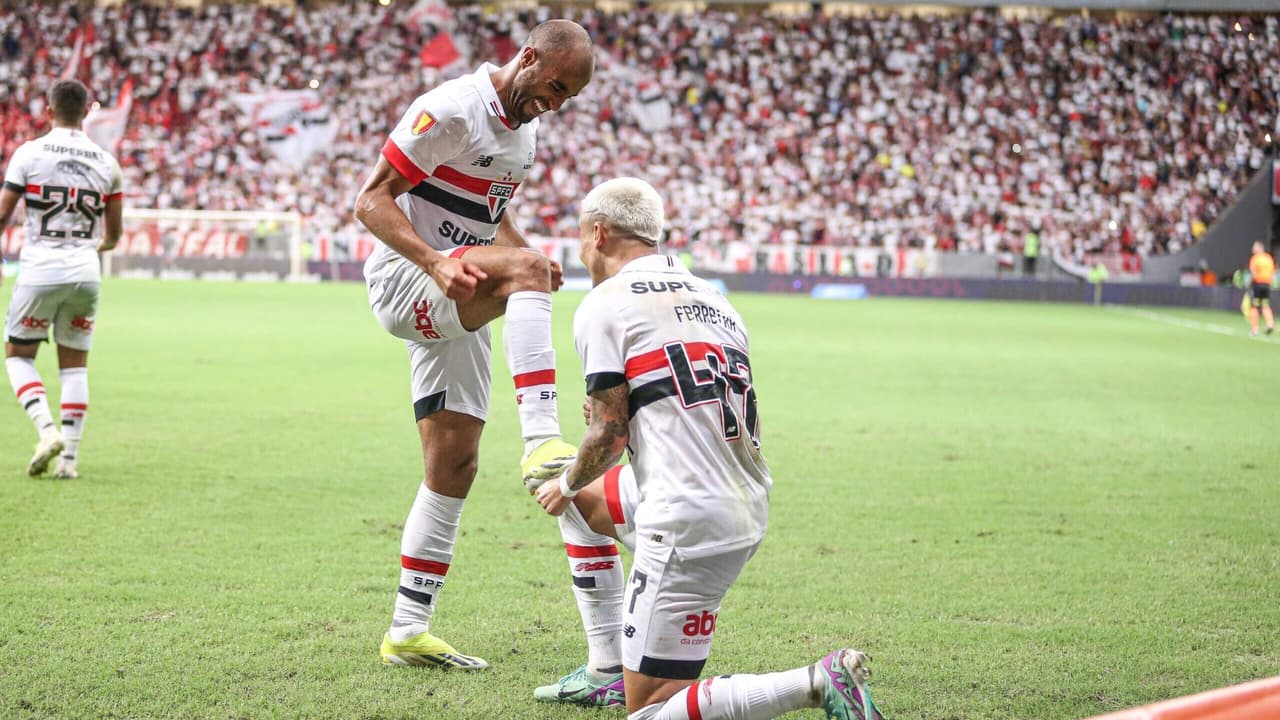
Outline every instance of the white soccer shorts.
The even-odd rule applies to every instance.
[[[18,344],[31,344],[48,340],[51,330],[54,341],[59,345],[82,351],[90,350],[100,291],[100,282],[85,282],[48,285],[25,285],[19,282],[14,288],[6,318],[6,334],[9,341]]]
[[[442,410],[458,412],[483,420],[487,419],[491,380],[491,352],[489,327],[485,326],[474,332],[466,330],[459,319],[456,302],[448,298],[427,273],[407,260],[397,259],[387,264],[378,275],[367,279],[370,305],[383,328],[406,342],[411,368],[411,388],[416,421]]]
[[[723,598],[759,545],[707,557],[680,559],[666,538],[640,529],[624,600],[622,657],[625,668],[651,677],[688,680],[699,678],[710,653]]]

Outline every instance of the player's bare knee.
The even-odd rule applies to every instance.
[[[435,478],[452,483],[461,483],[468,484],[474,480],[478,469],[478,457],[473,454],[451,454],[445,456],[425,457],[425,463],[426,471],[428,478]]]

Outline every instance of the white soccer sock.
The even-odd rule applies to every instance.
[[[401,575],[390,632],[393,641],[401,642],[410,637],[427,631],[451,562],[464,499],[445,496],[431,491],[424,482],[420,486],[412,508],[405,523],[401,547]]]
[[[41,436],[57,428],[49,411],[44,384],[32,358],[8,357],[5,363],[9,379],[19,402],[27,413],[33,424]]]
[[[507,301],[504,325],[504,351],[516,388],[516,397],[523,438],[527,440],[560,436],[556,403],[555,353],[552,345],[551,330],[552,303],[550,293],[533,291],[522,291],[511,294]]]
[[[761,675],[734,675],[706,678],[679,692],[664,703],[649,705],[628,716],[629,720],[767,720],[798,709],[820,706],[825,685],[825,675],[813,665],[791,670]]]
[[[78,446],[81,439],[87,412],[89,397],[88,370],[84,367],[62,369],[60,373],[61,387],[61,427],[65,442],[62,458],[74,462],[77,456]]]
[[[621,633],[623,612],[624,574],[618,549],[612,538],[593,532],[575,505],[571,505],[558,519],[573,581],[573,592],[582,620],[588,644],[587,670],[598,675],[621,673]]]

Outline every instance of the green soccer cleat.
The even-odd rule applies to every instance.
[[[389,633],[384,636],[380,650],[383,663],[389,665],[438,667],[465,670],[477,670],[487,668],[489,663],[480,658],[461,654],[445,641],[425,632],[398,643],[393,642]]]
[[[560,703],[594,707],[625,706],[623,675],[618,673],[601,680],[597,679],[587,671],[585,663],[572,673],[563,677],[555,684],[537,687],[533,693],[536,700],[551,703]]]
[[[521,461],[521,468],[525,487],[532,494],[543,482],[558,477],[577,459],[577,448],[558,437],[548,439],[524,456]]]
[[[866,665],[868,658],[864,653],[851,649],[841,649],[830,654],[818,663],[818,670],[826,675],[828,681],[823,700],[823,707],[829,720],[883,720],[882,714],[871,698],[868,686],[870,672]]]

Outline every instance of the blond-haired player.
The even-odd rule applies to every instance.
[[[589,639],[604,625],[614,628],[629,720],[765,720],[802,707],[824,707],[829,717],[864,720],[880,717],[868,694],[864,653],[841,648],[813,664],[777,673],[699,678],[711,649],[723,598],[762,541],[766,528],[771,477],[759,445],[759,417],[746,323],[724,296],[658,249],[664,226],[663,202],[651,185],[634,178],[619,178],[596,187],[583,199],[580,217],[580,255],[595,284],[574,317],[575,342],[585,370],[590,422],[575,464],[558,480],[537,486],[537,501],[560,521],[574,576],[575,591]],[[534,693],[541,700],[603,705],[617,701],[617,678],[600,673],[608,649],[592,641],[587,666]],[[582,559],[615,560],[612,539],[621,539],[635,554],[628,584],[622,586],[620,569],[580,567]],[[627,469],[614,468],[625,449],[631,458]],[[595,595],[576,591],[605,588]]]

